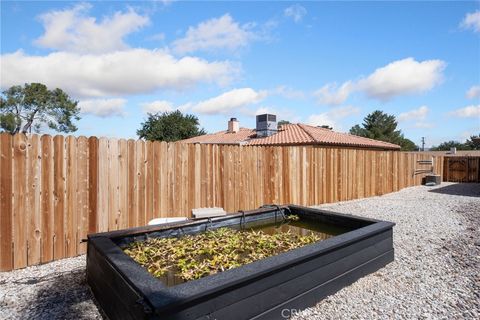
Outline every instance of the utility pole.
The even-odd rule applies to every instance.
[[[425,151],[425,137],[422,137],[421,142],[422,140],[422,151]]]

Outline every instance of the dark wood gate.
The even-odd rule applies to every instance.
[[[480,157],[460,157],[457,156],[453,157],[445,157],[444,170],[444,181],[457,182],[480,182]]]

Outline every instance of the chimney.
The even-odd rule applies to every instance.
[[[277,124],[276,115],[270,114],[262,114],[256,116],[256,131],[257,137],[263,137],[270,136],[276,133],[277,131]]]
[[[230,133],[235,133],[239,132],[239,121],[235,118],[231,118],[229,122],[228,120],[228,128],[227,132]]]

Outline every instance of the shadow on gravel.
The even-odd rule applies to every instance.
[[[443,194],[463,196],[474,197],[480,197],[480,184],[478,183],[458,183],[430,190],[428,191],[430,192]]]
[[[54,277],[44,278],[39,278],[31,281],[25,280],[31,285],[37,284],[42,287],[37,291],[36,298],[22,311],[22,319],[102,319],[104,318],[100,313],[94,303],[93,297],[86,283],[85,270],[82,269],[69,272],[61,273],[57,273]]]

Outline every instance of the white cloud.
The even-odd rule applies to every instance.
[[[229,114],[233,112],[242,112],[242,108],[246,107],[249,105],[257,103],[263,100],[267,95],[265,91],[256,91],[251,88],[241,88],[239,89],[234,89],[218,96],[207,100],[196,103],[191,103],[181,106],[184,109],[189,109],[195,112],[206,114]]]
[[[316,97],[319,104],[335,105],[339,105],[344,103],[354,89],[354,85],[351,81],[347,81],[339,87],[334,83],[327,84],[322,87],[314,92],[314,96]]]
[[[261,107],[256,110],[255,110],[254,114],[252,112],[252,115],[256,115],[265,114],[276,114],[276,113],[275,109],[271,108],[272,107],[268,107],[262,106],[264,107]]]
[[[474,86],[473,86],[467,91],[466,96],[467,98],[472,99],[476,98],[480,98],[480,85],[476,85]]]
[[[410,57],[406,59],[395,61],[382,68],[377,69],[370,75],[366,78],[359,81],[357,85],[359,89],[363,91],[370,97],[385,101],[397,96],[401,95],[425,92],[431,89],[442,81],[443,77],[443,73],[446,63],[440,60],[427,60],[419,62]]]
[[[475,32],[480,32],[480,9],[476,11],[471,13],[467,13],[465,17],[462,21],[460,25],[462,27],[466,29],[471,29]]]
[[[326,112],[318,114],[314,114],[310,115],[307,119],[307,124],[315,126],[327,125],[333,127],[337,131],[341,130],[341,125],[339,122],[343,119],[352,115],[358,114],[361,110],[359,108],[352,106],[344,106],[346,107],[333,108]]]
[[[449,113],[451,115],[456,117],[467,118],[479,118],[480,120],[480,105],[470,105],[468,106],[463,108],[457,109]]]
[[[360,91],[371,97],[382,101],[386,101],[397,96],[424,92],[431,89],[443,80],[443,71],[446,65],[445,61],[439,60],[427,60],[419,62],[412,58],[405,58],[407,59],[398,60],[376,70],[368,76],[364,77],[357,81],[346,81],[339,87],[334,83],[327,84],[314,92],[314,96],[318,99],[318,104],[338,105],[344,103],[353,92]]]
[[[100,117],[121,116],[125,116],[124,107],[127,101],[125,99],[117,98],[112,98],[110,99],[97,99],[81,100],[78,105],[82,113],[94,115]]]
[[[35,40],[35,44],[44,47],[59,50],[75,52],[92,53],[102,53],[123,50],[128,48],[127,44],[123,41],[124,37],[133,32],[137,31],[148,24],[150,21],[148,17],[139,15],[135,11],[131,9],[126,12],[116,12],[110,17],[105,17],[97,23],[96,18],[86,15],[91,5],[84,3],[80,3],[70,9],[50,11],[39,16],[45,30],[44,34]]]
[[[424,120],[429,112],[429,108],[426,106],[422,106],[417,109],[412,110],[407,112],[401,113],[397,116],[398,121],[419,120]]]
[[[307,124],[314,126],[325,126],[323,125],[329,126],[336,129],[337,125],[337,124],[336,120],[332,119],[328,113],[328,112],[324,113],[318,114],[313,114],[309,116],[307,120]]]
[[[180,38],[173,42],[174,51],[181,54],[197,51],[214,51],[220,49],[224,49],[233,51],[239,48],[247,46],[256,36],[251,30],[253,26],[252,24],[241,25],[232,18],[228,13],[218,18],[214,18],[200,23],[195,27],[189,27],[184,38]]]
[[[173,105],[171,102],[163,100],[157,100],[150,102],[141,104],[142,108],[142,109],[145,113],[149,113],[168,112],[173,111]]]
[[[45,56],[28,55],[20,51],[14,53],[1,55],[0,64],[2,72],[2,88],[32,82],[41,82],[52,88],[59,87],[75,97],[100,97],[133,94],[146,93],[161,89],[183,89],[203,82],[216,83],[225,86],[238,72],[237,67],[228,61],[211,62],[195,57],[185,57],[178,59],[162,50],[131,49],[98,55],[61,52],[51,53]]]
[[[300,22],[307,13],[307,9],[302,6],[298,4],[296,4],[289,7],[284,10],[284,14],[285,16],[293,19],[296,23]]]

